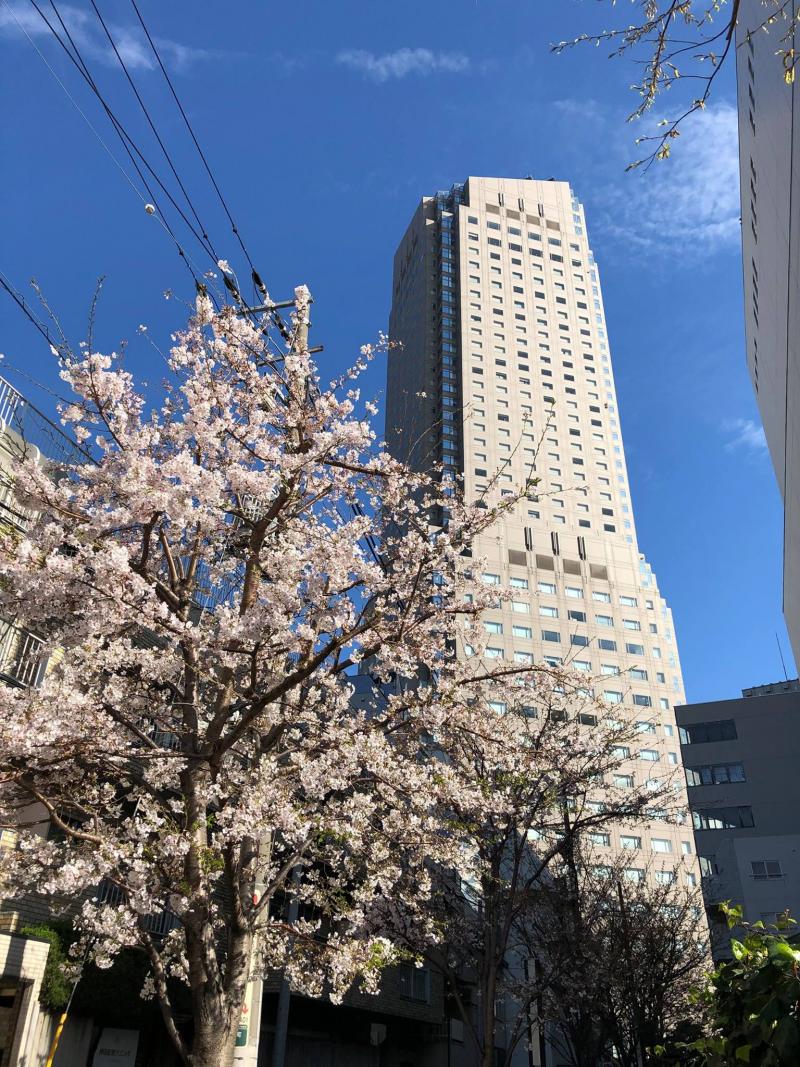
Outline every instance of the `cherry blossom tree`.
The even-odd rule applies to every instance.
[[[465,788],[448,800],[438,815],[443,829],[457,842],[463,856],[457,871],[440,867],[433,872],[433,895],[421,925],[419,915],[394,908],[395,941],[444,977],[448,994],[482,1065],[492,1067],[499,1046],[509,1060],[518,1044],[531,1041],[534,1015],[548,985],[565,981],[574,960],[566,961],[567,976],[550,964],[545,972],[537,963],[542,951],[534,935],[541,933],[544,946],[559,938],[558,922],[543,923],[542,901],[563,894],[564,871],[575,870],[591,835],[657,818],[680,818],[671,775],[638,787],[622,784],[622,771],[637,725],[616,718],[613,707],[591,696],[593,679],[567,668],[540,666],[530,679],[487,677],[479,620],[472,620],[468,633],[474,676],[483,688],[482,699],[472,699],[467,730],[460,713],[443,723],[428,747],[432,759],[439,751]],[[460,681],[452,704],[464,698]]]
[[[702,1020],[692,990],[711,965],[702,893],[682,885],[679,875],[669,870],[632,866],[631,852],[609,858],[606,849],[592,847],[590,839],[583,839],[576,853],[580,862],[567,861],[551,884],[544,885],[523,919],[524,939],[536,955],[540,1013],[549,1024],[548,1034],[560,1057],[581,1067],[592,1067],[614,1051],[615,1060],[625,1067],[660,1062],[655,1049],[698,1034]]]
[[[216,313],[204,293],[186,330],[174,338],[161,405],[151,411],[122,359],[90,350],[60,351],[62,377],[75,396],[61,415],[96,461],[58,471],[20,462],[16,490],[40,519],[26,535],[2,534],[0,613],[42,638],[52,663],[40,687],[0,689],[0,801],[3,823],[18,829],[19,847],[4,862],[3,895],[34,893],[71,913],[78,936],[74,951],[103,967],[128,948],[144,951],[150,966],[143,995],[157,997],[167,1030],[183,1063],[204,1067],[230,1064],[249,980],[282,969],[296,990],[339,998],[357,978],[374,989],[381,969],[397,957],[388,920],[402,887],[405,914],[424,926],[433,865],[457,870],[465,857],[463,833],[442,829],[441,812],[482,809],[486,783],[465,779],[443,749],[431,751],[431,738],[470,737],[488,686],[515,678],[534,695],[547,682],[530,666],[492,663],[480,670],[453,651],[494,594],[466,574],[465,547],[518,497],[470,507],[437,473],[414,475],[387,453],[359,411],[355,378],[373,353],[368,349],[353,371],[323,388],[306,346],[309,293],[300,287],[283,352],[273,354],[258,323],[229,306]],[[365,663],[387,696],[373,707],[354,708],[347,677]],[[176,980],[189,987],[191,1027],[178,1025],[170,994]],[[492,712],[495,739],[511,720]],[[287,922],[288,896],[301,917]]]

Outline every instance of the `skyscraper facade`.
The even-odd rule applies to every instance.
[[[793,62],[794,29],[787,36],[798,6],[792,2],[781,17],[778,9],[784,5],[742,0],[736,27],[737,84],[745,324],[748,366],[784,506],[783,585],[783,610],[796,661],[800,664],[800,130],[793,120],[800,105],[800,81],[796,78],[785,79],[780,50],[785,50],[785,62]]]
[[[390,449],[418,470],[442,463],[445,478],[462,479],[466,499],[511,491],[533,473],[541,483],[472,546],[474,556],[486,559],[484,581],[512,588],[514,598],[485,617],[491,640],[487,653],[513,661],[566,664],[587,674],[587,686],[639,726],[639,740],[617,784],[640,784],[673,776],[679,799],[686,801],[674,707],[685,699],[671,612],[637,543],[598,269],[589,245],[583,209],[567,182],[472,177],[420,202],[395,255],[388,377],[386,436]],[[676,825],[657,820],[645,833],[621,831],[607,842],[610,854],[630,848],[630,877],[674,878],[689,887],[698,883],[689,821]]]

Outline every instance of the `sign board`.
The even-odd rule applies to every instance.
[[[139,1031],[135,1030],[112,1028],[103,1028],[92,1063],[92,1067],[134,1067],[138,1047]]]

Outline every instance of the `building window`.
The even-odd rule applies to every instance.
[[[651,838],[651,848],[654,853],[672,853],[672,842],[668,839]]]
[[[745,782],[746,779],[742,763],[726,763],[700,766],[686,769],[687,785],[696,786]]]
[[[751,861],[752,877],[757,880],[773,879],[783,877],[783,874],[780,862],[776,861]]]
[[[411,964],[402,964],[398,970],[400,995],[406,999],[428,1003],[430,999],[430,971],[425,967],[417,967]]]
[[[693,821],[695,830],[711,830],[749,828],[755,826],[751,806],[739,806],[692,811]]]
[[[647,761],[654,762],[659,760],[659,754],[657,750],[647,749],[641,749],[638,756],[643,760]]]
[[[737,740],[737,732],[735,720],[718,720],[713,721],[697,723],[679,727],[680,740],[682,744],[693,744],[732,740]]]

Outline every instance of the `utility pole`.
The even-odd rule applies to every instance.
[[[240,1056],[234,1055],[234,1064],[238,1067],[257,1067],[260,1041],[263,1000],[263,981],[259,978],[250,984],[250,1031],[248,1043]],[[276,1014],[272,1056],[272,1067],[284,1067],[285,1061],[291,999],[291,986],[284,971],[281,982]],[[280,305],[272,305],[270,310],[274,311],[278,307],[293,306],[296,310],[295,327],[291,344],[294,351],[301,353],[308,352],[309,312],[311,297],[306,285],[295,288],[295,298]],[[290,927],[298,920],[299,907],[296,893],[290,896],[287,920]],[[291,883],[296,884],[300,879],[300,866],[294,866],[291,875]]]
[[[285,972],[282,978],[276,1015],[272,1062],[272,1067],[284,1067],[288,1030],[291,996],[291,987]],[[299,910],[297,897],[294,893],[289,901],[288,918],[288,923],[290,927],[297,921]],[[290,880],[295,884],[299,881],[300,871],[299,866],[294,866]],[[291,940],[288,950],[291,954]]]

